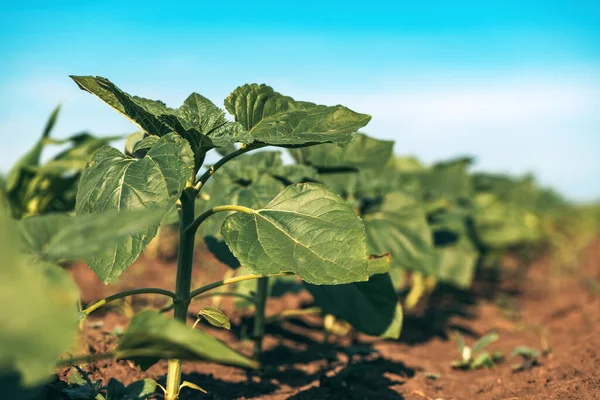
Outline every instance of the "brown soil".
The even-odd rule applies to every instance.
[[[250,398],[275,399],[600,399],[600,294],[592,282],[600,281],[600,241],[596,241],[586,250],[578,271],[551,272],[548,258],[543,257],[530,264],[521,278],[505,280],[494,290],[494,296],[481,296],[490,287],[489,281],[480,282],[473,291],[467,292],[439,289],[418,311],[406,316],[401,340],[387,341],[365,336],[337,338],[329,345],[323,344],[322,321],[317,316],[307,316],[268,325],[263,361],[268,367],[262,375],[252,374],[240,369],[208,363],[184,363],[185,378],[209,390],[208,396],[187,389],[182,395],[182,399],[245,399]],[[74,265],[71,269],[87,303],[122,289],[143,286],[174,288],[175,266],[171,263],[160,263],[141,260],[126,272],[115,285],[103,286],[85,265]],[[145,307],[159,308],[163,299],[145,295],[131,304],[125,303],[99,310],[90,317],[85,327],[80,352],[102,352],[110,349],[116,344],[115,327],[125,327],[131,313]],[[493,368],[473,371],[452,370],[451,362],[459,358],[453,331],[460,331],[468,344],[490,331],[496,331],[500,337],[489,349],[504,352],[506,360]],[[92,379],[116,378],[125,383],[148,377],[164,382],[166,363],[162,362],[143,373],[128,361],[101,361],[84,367]],[[250,354],[252,345],[243,337],[250,327],[249,313],[234,308],[230,300],[224,300],[221,308],[232,318],[232,331],[202,326],[239,351]],[[518,373],[512,372],[512,366],[519,361],[508,354],[519,345],[548,350],[539,360],[539,365]],[[287,294],[269,300],[267,315],[311,305],[311,297],[305,292]],[[203,265],[202,278],[196,277],[194,286],[220,279],[224,271],[221,265],[205,252],[198,250],[197,265]],[[194,321],[194,312],[208,303],[192,303],[189,322]],[[66,368],[57,372],[63,379],[70,370]]]

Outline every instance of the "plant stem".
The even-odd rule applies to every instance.
[[[289,318],[306,315],[321,314],[322,310],[318,307],[312,307],[304,309],[298,309],[286,310],[271,317],[265,320],[268,322],[282,321]]]
[[[226,212],[230,211],[237,212],[241,212],[251,214],[255,213],[253,209],[247,207],[235,205],[225,205],[223,206],[219,206],[206,210],[195,219],[190,224],[186,225],[185,230],[193,234],[197,231],[198,227],[209,217],[219,212]]]
[[[226,163],[230,160],[238,156],[253,150],[266,146],[266,144],[256,143],[241,148],[225,156],[205,171],[196,182],[195,189],[199,191],[200,189],[217,170]]]
[[[86,316],[104,305],[108,303],[125,297],[130,296],[141,294],[158,294],[167,296],[172,298],[176,300],[178,296],[174,293],[168,290],[157,288],[139,288],[125,291],[109,296],[103,299],[96,302],[90,306],[86,308],[83,312]]]
[[[425,284],[425,279],[422,273],[418,272],[413,272],[412,277],[411,275],[412,284],[411,288],[405,300],[405,304],[406,309],[410,310],[414,309],[421,298],[425,293],[426,289]]]
[[[247,275],[226,279],[208,284],[192,291],[190,295],[191,299],[200,295],[215,288],[231,284],[237,283],[242,281],[256,279],[273,277],[296,275],[292,272],[283,272],[275,274],[267,275]]]
[[[195,232],[184,229],[194,222],[194,217],[195,195],[198,193],[190,186],[191,190],[185,189],[180,198],[180,237],[178,251],[176,286],[176,300],[174,306],[174,318],[186,324],[187,313],[191,298],[190,294],[192,274]],[[168,362],[168,370],[165,400],[176,400],[178,397],[181,378],[181,360],[177,359],[170,359]]]
[[[217,296],[234,297],[236,297],[245,300],[254,304],[255,300],[253,297],[241,293],[231,292],[215,292],[211,293],[207,293],[197,296],[193,298],[193,301],[198,300],[205,298]]]
[[[269,282],[269,277],[257,279],[257,288],[255,296],[255,311],[253,332],[254,348],[254,359],[260,362],[260,358],[262,350],[262,345],[265,329],[265,316],[266,302],[268,294]]]

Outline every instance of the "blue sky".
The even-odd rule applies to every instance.
[[[371,1],[187,2],[117,1],[77,2],[4,2],[0,20],[0,123],[0,170],[6,171],[37,137],[50,110],[60,101],[64,108],[54,135],[64,136],[86,129],[101,134],[128,133],[136,128],[93,97],[77,89],[67,74],[105,75],[129,93],[160,99],[175,107],[192,91],[199,92],[221,105],[224,97],[239,84],[261,81],[292,97],[329,104],[340,103],[374,116],[366,131],[373,136],[396,140],[396,153],[416,155],[427,162],[469,153],[477,157],[477,169],[520,174],[534,171],[542,183],[556,188],[574,200],[600,199],[600,1],[383,2]]]

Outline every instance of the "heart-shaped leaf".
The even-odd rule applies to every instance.
[[[315,299],[316,304],[327,314],[331,314],[348,322],[357,330],[370,335],[382,336],[388,338],[399,338],[402,322],[402,309],[398,302],[398,298],[387,271],[390,267],[390,257],[387,255],[383,257],[372,257],[369,261],[369,270],[370,278],[368,282],[358,282],[342,285],[318,285],[305,284],[305,286]]]
[[[144,158],[139,160],[126,156],[116,149],[109,147],[103,147],[96,152],[82,176],[77,195],[76,210],[78,214],[94,214],[114,210],[135,210],[151,208],[160,208],[166,213],[175,203],[188,181],[192,179],[194,161],[188,142],[176,134],[172,133],[160,138],[152,147]],[[106,284],[115,279],[136,259],[150,241],[156,234],[159,223],[131,235],[116,246],[108,247],[103,254],[85,258],[91,268]]]
[[[256,273],[267,275],[291,270],[309,283],[317,284],[338,284],[368,280],[368,272],[364,228],[360,219],[343,199],[318,184],[307,183],[288,186],[264,208],[247,213],[238,212],[225,218],[221,232],[228,246],[241,263]]]
[[[207,99],[196,93],[191,94],[179,109],[168,108],[164,103],[127,94],[107,79],[101,77],[83,76],[70,76],[80,88],[96,96],[129,119],[147,133],[161,137],[171,132],[176,132],[181,136],[188,140],[196,158],[195,167],[198,170],[206,152],[214,147],[225,147],[237,142],[248,144],[254,141],[243,127],[236,123],[226,120],[224,112]]]
[[[348,144],[356,132],[367,124],[371,117],[364,114],[360,114],[340,105],[329,107],[308,102],[296,101],[290,97],[281,95],[265,84],[247,84],[235,89],[225,100],[225,107],[256,141],[272,145],[288,146],[293,145],[302,145],[314,143],[335,143],[339,145]]]

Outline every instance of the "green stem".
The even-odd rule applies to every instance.
[[[267,323],[268,322],[282,321],[289,318],[306,315],[321,314],[322,310],[318,307],[312,307],[304,309],[298,309],[286,310],[271,317],[266,319]]]
[[[246,275],[238,277],[230,278],[208,284],[192,291],[190,295],[191,299],[201,295],[206,292],[219,287],[244,281],[249,280],[263,278],[296,275],[292,272],[283,272],[275,274],[267,275]]]
[[[178,296],[174,293],[168,290],[157,288],[141,288],[139,289],[134,289],[121,292],[107,297],[103,299],[96,302],[90,306],[86,308],[83,312],[86,316],[104,305],[108,303],[125,297],[130,296],[141,294],[158,294],[167,296],[172,298],[176,301]]]
[[[265,316],[266,302],[268,294],[269,282],[269,277],[258,279],[257,284],[257,290],[255,296],[255,310],[253,334],[254,346],[254,359],[260,362],[260,358],[262,351],[262,345],[265,329]]]
[[[253,303],[256,301],[253,297],[240,293],[232,292],[214,292],[212,293],[208,293],[197,296],[193,299],[193,301],[198,300],[205,298],[217,296],[221,296],[236,297],[247,301]]]
[[[178,252],[176,283],[176,295],[178,300],[174,305],[174,318],[186,324],[188,308],[191,300],[190,292],[191,286],[195,232],[184,229],[193,223],[195,212],[194,208],[196,191],[190,186],[191,190],[185,189],[180,198],[180,236]],[[169,359],[168,366],[167,383],[165,397],[166,400],[174,400],[178,398],[179,388],[181,381],[181,360],[177,359]]]
[[[266,146],[265,144],[255,143],[255,144],[244,146],[237,150],[227,155],[222,158],[216,163],[210,167],[200,177],[197,181],[195,187],[198,192],[201,188],[216,171],[222,166],[230,160],[238,156],[253,150],[261,148]]]
[[[215,214],[219,212],[241,212],[249,214],[253,214],[254,210],[250,208],[242,206],[234,205],[225,205],[223,206],[219,206],[209,209],[205,211],[189,224],[185,226],[185,231],[190,233],[190,234],[194,235],[198,228],[206,219]]]
[[[415,308],[419,301],[426,292],[425,279],[422,273],[418,272],[413,272],[412,277],[411,275],[412,284],[411,288],[405,300],[405,305],[406,309],[411,310]]]

